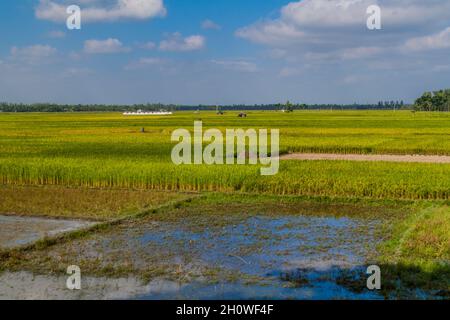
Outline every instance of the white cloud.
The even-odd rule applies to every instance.
[[[212,60],[212,64],[213,63],[222,67],[228,70],[238,71],[243,72],[248,72],[252,73],[258,71],[257,65],[255,63],[243,60]]]
[[[15,46],[11,48],[10,52],[13,59],[18,59],[30,63],[35,63],[40,62],[55,55],[58,51],[56,49],[48,45],[36,44],[38,45],[34,45],[20,48]]]
[[[79,60],[83,57],[82,56],[80,53],[72,51],[72,52],[69,53],[68,56],[70,59],[75,60]]]
[[[128,48],[123,46],[123,44],[117,39],[110,38],[105,40],[89,40],[85,41],[84,46],[84,52],[91,54],[106,54],[117,53],[128,52],[131,50]]]
[[[204,37],[200,35],[194,35],[183,38],[180,33],[173,33],[169,39],[164,40],[160,42],[159,49],[163,51],[190,51],[199,50],[204,48],[206,41]]]
[[[437,72],[446,72],[450,71],[450,65],[446,65],[442,64],[443,65],[437,65],[432,68],[432,71]]]
[[[400,33],[406,29],[410,31],[418,30],[422,26],[429,26],[439,22],[450,21],[450,0],[433,0],[429,1],[415,0],[303,0],[292,2],[282,7],[278,18],[260,21],[248,26],[236,30],[236,36],[258,43],[273,46],[286,46],[302,44],[320,44],[333,43],[338,46],[338,38],[348,41],[351,35],[360,35],[366,31],[367,7],[376,3],[381,7],[382,27],[385,33],[393,34],[396,32]],[[355,42],[349,46],[356,46]]]
[[[366,11],[367,5],[363,4],[369,2],[369,0],[348,1],[342,0],[338,1],[322,0],[303,0],[289,3],[280,9],[280,16],[276,19],[264,20],[248,26],[241,28],[236,31],[236,36],[258,43],[273,46],[288,46],[303,43],[310,43],[316,41],[324,41],[317,37],[312,35],[318,32],[323,33],[339,27],[348,27],[357,24],[365,27]]]
[[[83,68],[71,67],[66,69],[65,69],[63,73],[63,76],[70,77],[77,76],[81,76],[88,75],[94,73],[93,70],[92,70],[88,68]]]
[[[151,57],[146,57],[142,58],[138,59],[140,60],[130,62],[126,67],[125,65],[125,70],[133,70],[145,68],[155,66],[161,66],[167,62],[164,59]]]
[[[337,53],[338,57],[344,60],[350,60],[355,59],[368,58],[383,52],[384,50],[383,48],[379,47],[354,47],[356,48],[351,48],[345,49]]]
[[[254,25],[237,30],[236,35],[239,37],[247,39],[253,42],[274,46],[295,43],[303,40],[305,33],[301,31],[294,26],[286,23],[282,21],[269,21],[258,23]]]
[[[297,76],[302,74],[302,70],[300,68],[292,67],[285,67],[280,70],[279,75],[281,77],[286,77]]]
[[[328,27],[352,25],[365,22],[365,13],[368,6],[375,2],[371,0],[342,0],[338,1],[320,0],[303,0],[305,1],[292,2],[288,4],[281,9],[281,20],[285,22],[299,26],[318,27]]]
[[[56,22],[65,22],[68,16],[66,12],[67,6],[78,2],[82,10],[81,13],[82,22],[93,22],[114,21],[124,19],[138,19],[142,20],[166,15],[166,9],[162,0],[115,0],[113,6],[106,6],[101,2],[94,0],[72,1],[67,1],[41,0],[35,10],[35,14],[38,19]]]
[[[66,33],[62,31],[59,31],[56,30],[52,31],[48,33],[48,37],[58,39],[64,38],[66,35]]]
[[[404,65],[409,65],[408,70],[420,68],[415,52],[450,48],[450,0],[431,0],[427,1],[415,0],[303,0],[291,2],[280,8],[278,17],[260,20],[235,31],[237,37],[268,47],[269,57],[283,61],[286,65],[277,73],[281,78],[298,74],[298,70],[307,73],[302,67],[306,63],[311,65],[319,72],[340,66],[347,69],[377,66],[382,66],[389,62],[391,66],[388,70],[392,71],[400,69],[405,70]],[[378,4],[381,9],[382,30],[369,31],[366,26],[368,5]],[[356,80],[353,76],[342,82],[349,83]],[[445,60],[438,63],[445,65]]]
[[[358,75],[347,75],[342,79],[342,83],[347,84],[354,84],[360,82],[362,80],[360,76]]]
[[[420,37],[413,38],[408,40],[402,48],[406,50],[419,51],[450,48],[450,26],[444,30],[438,33],[432,35]]]
[[[430,1],[412,0],[306,0],[301,1],[292,2],[285,6],[281,10],[281,20],[293,23],[299,26],[310,27],[341,27],[355,25],[365,25],[367,17],[366,11],[369,6],[374,5],[380,6],[383,20],[385,25],[413,25],[441,18],[450,17],[448,10],[450,7],[450,3],[446,0],[434,0]]]
[[[152,50],[156,48],[156,44],[153,42],[147,42],[142,44],[141,45],[140,43],[139,48],[143,49]]]
[[[267,53],[267,56],[274,59],[280,59],[286,57],[287,53],[287,51],[283,49],[275,48],[274,49],[270,49]]]
[[[207,19],[202,22],[202,28],[207,30],[209,29],[216,30],[220,30],[221,28],[222,27],[214,22],[214,21]]]
[[[386,50],[390,50],[393,52],[395,48],[369,47],[354,47],[350,48],[346,48],[326,51],[327,52],[307,52],[303,53],[300,59],[298,58],[296,59],[292,57],[285,59],[292,62],[300,62],[306,60],[309,62],[322,62],[351,61],[361,59],[366,59],[374,57],[386,52]],[[278,57],[276,55],[272,58],[284,58],[284,56]]]

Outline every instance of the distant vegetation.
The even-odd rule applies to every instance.
[[[158,111],[162,110],[171,111],[214,111],[220,109],[223,113],[224,111],[261,110],[282,110],[290,112],[296,110],[391,110],[408,108],[403,101],[381,101],[376,104],[309,104],[292,103],[288,101],[287,103],[244,105],[246,104],[224,105],[219,106],[215,105],[185,105],[163,104],[158,103],[154,104],[116,105],[89,104],[91,105],[52,104],[48,103],[30,104],[0,103],[0,112],[127,112],[140,110],[147,111]]]
[[[296,110],[403,110],[426,111],[450,111],[450,89],[429,92],[426,92],[411,105],[406,103],[402,100],[379,101],[375,104],[316,104],[292,103],[288,101],[285,103],[263,104],[245,105],[247,104],[221,105],[183,105],[154,103],[129,105],[81,104],[59,104],[43,103],[31,104],[9,103],[0,103],[0,112],[127,112],[140,110],[145,111],[158,111],[162,110],[171,111],[218,111],[222,112],[229,111],[240,111],[244,110],[253,111],[275,110],[289,112]]]
[[[425,92],[421,97],[416,100],[414,105],[414,109],[418,111],[446,111],[450,112],[450,88],[445,90],[441,90],[432,92]]]

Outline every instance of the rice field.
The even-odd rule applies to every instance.
[[[220,116],[210,112],[181,112],[169,117],[125,117],[117,113],[0,114],[0,213],[10,219],[18,215],[91,220],[102,222],[97,226],[56,237],[44,238],[28,247],[0,251],[0,280],[13,278],[4,293],[25,292],[31,281],[14,278],[23,271],[45,275],[65,275],[67,265],[77,263],[87,275],[102,277],[136,277],[146,283],[154,279],[188,281],[200,275],[207,282],[237,284],[241,276],[244,282],[268,285],[262,279],[239,272],[225,272],[229,260],[236,262],[229,256],[238,248],[239,256],[260,249],[266,262],[268,250],[276,239],[282,247],[272,261],[284,261],[291,247],[296,254],[319,254],[323,261],[340,259],[335,250],[351,242],[366,253],[363,263],[370,264],[372,258],[383,270],[383,296],[388,297],[417,297],[417,290],[425,292],[430,298],[447,297],[449,290],[449,234],[450,164],[416,163],[282,160],[278,175],[262,177],[259,165],[174,165],[171,160],[171,133],[180,127],[192,131],[195,120],[202,120],[204,128],[217,128],[223,131],[228,128],[280,129],[280,153],[298,152],[321,153],[450,155],[450,114],[370,111],[305,111],[286,114],[275,112],[249,112],[247,118],[241,120],[233,111]],[[189,269],[192,265],[170,259],[186,249],[190,259],[197,245],[199,253],[217,253],[216,244],[224,245],[223,261],[216,261],[213,268]],[[357,292],[366,285],[341,269],[335,285]],[[302,237],[286,237],[285,232],[301,226],[310,226],[300,234],[318,234],[317,243],[294,246]],[[280,279],[301,291],[303,278],[296,278],[295,270]],[[236,232],[251,240],[249,230],[258,238],[248,246],[236,242]],[[158,231],[163,239],[159,247],[158,241],[140,242],[149,235],[159,237]],[[333,230],[329,227],[338,220],[346,229]],[[274,221],[255,230],[255,221]],[[346,233],[355,223],[361,225],[357,233]],[[227,235],[231,246],[218,240]],[[211,230],[217,230],[217,238],[211,237]],[[277,291],[286,287],[277,283]],[[175,238],[186,232],[186,238]],[[285,220],[294,216],[301,220]],[[173,227],[165,229],[164,222]]]
[[[209,112],[181,112],[169,117],[125,117],[117,113],[17,114],[0,113],[0,185],[57,185],[75,187],[108,188],[129,188],[147,190],[247,192],[287,195],[313,195],[370,198],[415,199],[450,199],[450,164],[445,164],[366,162],[358,163],[342,161],[282,161],[278,175],[266,177],[260,175],[259,166],[241,165],[209,166],[205,165],[175,166],[171,161],[170,156],[173,145],[170,140],[172,131],[179,128],[193,129],[194,120],[202,120],[204,128],[255,128],[280,129],[280,149],[282,153],[291,152],[450,155],[450,113],[412,113],[408,111],[307,111],[288,114],[273,112],[249,112],[247,119],[240,119],[235,112],[229,112],[222,116]],[[141,133],[141,128],[145,128],[145,133]]]

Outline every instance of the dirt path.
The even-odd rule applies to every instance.
[[[280,160],[334,160],[357,161],[374,161],[397,162],[404,162],[427,163],[450,163],[450,156],[422,155],[373,155],[351,154],[331,154],[309,153],[294,153],[280,156]]]

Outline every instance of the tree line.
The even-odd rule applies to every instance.
[[[153,103],[128,105],[102,104],[64,104],[42,103],[31,104],[13,103],[0,103],[0,112],[131,112],[140,110],[145,111],[206,111],[240,111],[247,110],[251,111],[264,110],[276,110],[290,112],[297,110],[387,110],[410,109],[417,111],[446,111],[450,112],[450,89],[426,92],[420,97],[416,99],[413,105],[405,104],[403,100],[397,101],[380,101],[375,104],[316,104],[294,103],[288,101],[285,103],[263,104],[256,104],[252,105],[244,104],[222,105],[184,105]]]
[[[414,110],[419,111],[445,111],[450,112],[450,89],[443,90],[429,92],[426,92],[419,98],[415,101],[414,106]]]
[[[240,111],[247,110],[252,111],[263,110],[272,111],[277,110],[281,111],[308,110],[385,110],[407,108],[402,102],[382,102],[375,104],[312,104],[290,103],[289,101],[286,103],[264,104],[259,104],[249,105],[245,104],[223,105],[186,105],[164,104],[160,103],[152,104],[117,105],[95,104],[58,104],[44,103],[32,104],[10,103],[0,103],[0,112],[131,112],[140,110],[145,111],[158,111],[162,110],[167,111],[216,111],[219,109],[222,111]]]

